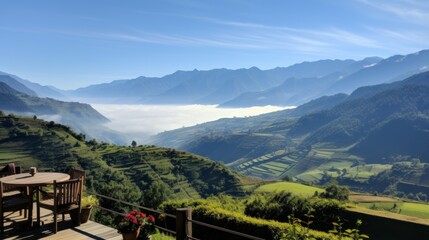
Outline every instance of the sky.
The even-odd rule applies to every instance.
[[[370,56],[388,57],[397,54],[407,54],[429,48],[429,0],[325,0],[321,1],[309,0],[290,1],[278,0],[121,0],[39,0],[35,1],[15,0],[0,0],[0,71],[14,74],[31,81],[64,89],[72,89],[122,79],[132,79],[140,76],[159,77],[181,70],[208,70],[218,68],[234,69],[256,67],[263,69],[288,66],[299,62],[323,59],[360,59]]]

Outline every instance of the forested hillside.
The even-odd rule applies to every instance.
[[[1,111],[0,116],[0,163],[14,162],[26,169],[31,166],[36,166],[42,171],[66,171],[72,166],[85,169],[87,173],[86,184],[90,190],[119,199],[155,207],[166,199],[185,198],[197,198],[224,192],[234,195],[239,195],[243,193],[242,184],[245,179],[241,176],[220,164],[192,154],[167,148],[161,148],[153,146],[139,146],[135,145],[128,147],[96,142],[95,140],[86,141],[84,135],[73,132],[69,127],[37,119],[12,115],[6,115]],[[114,209],[118,206],[108,206]]]

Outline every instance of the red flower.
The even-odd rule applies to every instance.
[[[118,232],[123,233],[128,233],[140,228],[144,229],[147,231],[153,231],[154,229],[155,218],[152,215],[146,214],[136,210],[132,210],[134,211],[131,211],[127,214],[115,224],[117,229],[118,229]]]
[[[130,216],[130,218],[129,218],[132,223],[136,224],[137,222],[137,218],[134,216]]]

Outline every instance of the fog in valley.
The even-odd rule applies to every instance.
[[[242,108],[216,108],[216,105],[134,105],[112,104],[91,104],[94,108],[110,120],[107,127],[124,134],[130,140],[137,140],[139,144],[144,144],[146,139],[150,136],[161,132],[194,125],[223,118],[254,116],[261,114],[285,109],[294,107],[284,107],[270,106]]]

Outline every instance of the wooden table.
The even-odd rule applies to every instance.
[[[1,178],[0,177],[0,181],[5,184],[20,187],[29,187],[30,195],[31,199],[33,195],[35,190],[37,190],[40,186],[51,185],[55,181],[59,182],[68,180],[70,179],[70,175],[64,173],[50,172],[38,172],[33,176],[29,173],[24,173],[11,175]],[[28,219],[29,217],[30,226],[32,226],[32,221],[33,213],[32,215],[33,207],[32,203],[29,210],[29,214]],[[40,225],[40,209],[38,205],[37,206],[37,224]],[[39,195],[37,192],[37,204],[39,203]]]

